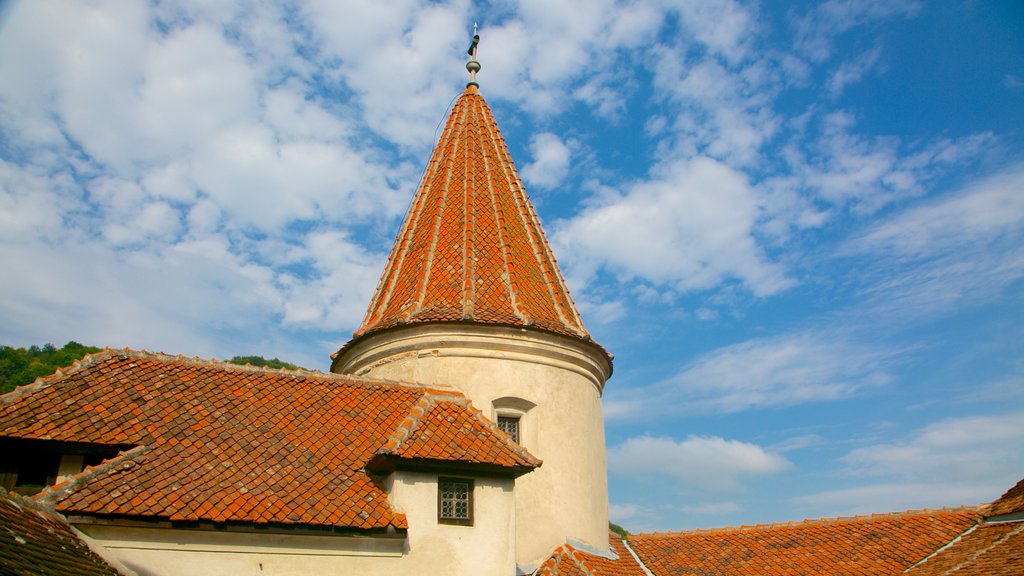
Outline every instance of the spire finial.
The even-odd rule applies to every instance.
[[[477,60],[477,49],[480,38],[477,32],[477,24],[475,21],[473,31],[474,33],[471,45],[467,52],[471,59],[466,63],[466,68],[470,76],[470,80],[467,84],[467,89],[469,86],[480,87],[476,81],[476,74],[481,69],[481,65]]]

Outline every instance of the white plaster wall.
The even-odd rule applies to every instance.
[[[389,499],[394,509],[406,514],[409,526],[407,547],[410,566],[424,567],[421,573],[510,576],[515,573],[515,554],[514,537],[515,521],[514,480],[507,478],[474,478],[473,526],[438,524],[437,519],[437,475],[399,471],[392,474],[388,480]],[[427,567],[444,567],[442,571]]]
[[[515,508],[512,479],[474,479],[474,526],[441,525],[436,522],[437,475],[397,472],[389,476],[389,496],[395,509],[406,513],[410,527],[406,538],[384,538],[329,535],[300,535],[89,524],[76,524],[76,528],[88,537],[90,545],[100,553],[142,576],[250,575],[255,576],[344,575],[389,576],[416,574],[441,574],[459,576],[510,576],[516,572],[513,537]]]
[[[510,396],[521,398],[536,404],[521,420],[523,445],[543,462],[542,466],[516,480],[517,562],[524,565],[536,564],[571,537],[603,550],[608,548],[607,486],[604,431],[600,392],[610,368],[592,347],[536,331],[483,326],[423,325],[384,333],[370,338],[338,358],[334,370],[376,377],[437,385],[451,384],[464,392],[478,409],[494,419],[493,400]]]

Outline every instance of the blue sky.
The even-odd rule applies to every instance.
[[[465,84],[464,57],[473,20],[480,21],[481,90],[498,120],[589,329],[616,357],[616,371],[605,390],[611,517],[633,531],[721,526],[982,502],[994,499],[1024,472],[1024,3],[833,0],[825,2],[588,1],[427,2],[421,1],[155,2],[4,2],[0,48],[0,343],[19,346],[70,341],[208,357],[261,353],[322,370],[361,319],[446,111]]]

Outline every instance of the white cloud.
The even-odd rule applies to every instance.
[[[1024,187],[1024,168],[1015,167],[965,186],[937,199],[914,206],[880,221],[845,244],[840,251],[841,256],[865,259],[862,276],[866,281],[864,295],[880,313],[906,315],[933,314],[964,305],[989,301],[1024,276],[1024,197],[1019,193]]]
[[[1024,464],[1024,412],[998,416],[975,416],[951,418],[931,424],[917,431],[909,440],[898,443],[876,445],[855,449],[842,459],[851,473],[869,476],[894,476],[924,480],[935,478],[947,480],[985,480],[995,477],[1008,477],[1019,473]]]
[[[877,483],[867,483],[857,487],[826,491],[796,498],[798,504],[830,508],[846,513],[915,508],[956,504],[977,504],[993,500],[1019,479],[1024,460],[1024,412],[1000,415],[970,416],[944,419],[919,429],[906,440],[857,448],[842,458],[846,477],[880,479]]]
[[[921,4],[915,0],[829,0],[813,7],[805,14],[795,16],[793,23],[797,33],[797,48],[813,61],[824,61],[832,55],[834,41],[845,32],[855,27],[895,18],[912,16],[921,9]]]
[[[678,441],[664,437],[642,436],[630,438],[618,446],[610,447],[608,451],[608,464],[610,472],[627,476],[664,476],[713,492],[740,490],[742,478],[779,473],[791,464],[781,456],[768,452],[756,445],[735,440],[728,440],[718,437],[690,436],[684,440]]]
[[[714,350],[689,363],[677,374],[659,383],[618,393],[612,388],[605,402],[605,416],[610,419],[629,419],[687,413],[715,412],[728,413],[777,406],[786,406],[843,399],[891,380],[885,366],[901,351],[874,348],[830,331],[804,333],[752,340]]]
[[[828,82],[827,88],[833,99],[837,98],[847,86],[860,82],[867,74],[877,67],[882,52],[881,45],[876,45],[871,49],[847,61],[843,62],[832,75]]]
[[[709,158],[697,158],[691,161],[679,161],[664,167],[650,179],[627,186],[624,194],[602,198],[570,220],[555,222],[553,239],[568,271],[580,284],[603,268],[628,280],[634,279],[683,291],[713,289],[727,282],[737,281],[758,296],[767,296],[782,290],[792,284],[781,265],[770,262],[758,245],[754,232],[760,213],[757,195],[741,173]]]
[[[533,160],[522,169],[522,177],[530,186],[534,186],[544,189],[551,189],[557,187],[564,180],[568,173],[572,156],[572,152],[569,146],[555,134],[545,132],[534,135],[530,141],[531,156]]]

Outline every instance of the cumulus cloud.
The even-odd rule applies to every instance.
[[[569,272],[579,282],[605,269],[627,280],[636,280],[683,291],[712,289],[728,282],[737,282],[757,296],[772,295],[792,284],[781,264],[769,261],[754,236],[754,228],[760,215],[757,196],[744,175],[708,157],[667,165],[650,179],[629,185],[623,194],[602,198],[571,219],[555,223],[553,237],[559,253],[569,255],[564,261]]]
[[[900,351],[877,348],[837,334],[809,332],[769,338],[751,340],[713,350],[688,363],[675,375],[661,382],[618,394],[612,388],[605,403],[605,414],[610,419],[628,419],[694,412],[716,412],[725,413],[843,399],[888,382],[891,378],[886,367]]]
[[[555,188],[564,180],[569,170],[572,153],[569,146],[555,134],[544,132],[533,136],[530,141],[530,148],[532,161],[522,169],[522,177],[530,185],[545,189]]]
[[[747,477],[774,474],[786,469],[790,464],[784,457],[766,451],[758,445],[716,437],[691,436],[680,441],[665,437],[642,436],[630,438],[618,446],[610,447],[608,451],[609,472],[630,476],[664,476],[709,491],[735,491],[741,489],[741,480]]]

